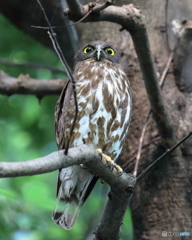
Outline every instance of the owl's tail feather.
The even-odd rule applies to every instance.
[[[52,218],[55,223],[59,225],[63,228],[67,230],[70,230],[74,225],[79,214],[80,210],[80,209],[91,192],[96,183],[98,179],[98,177],[94,176],[92,176],[87,184],[86,188],[83,191],[81,195],[80,199],[78,199],[74,196],[71,196],[70,199],[66,199],[60,198],[62,190],[62,188],[60,187],[57,200],[58,200],[55,210],[52,215]],[[63,207],[64,205],[64,209]]]
[[[54,222],[61,226],[63,228],[67,230],[69,230],[73,227],[78,216],[80,211],[80,206],[77,205],[76,202],[71,201],[66,204],[66,207],[64,211],[62,212],[58,212],[60,211],[53,212],[52,219],[53,217]]]

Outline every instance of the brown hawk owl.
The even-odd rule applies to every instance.
[[[78,107],[78,111],[77,120],[70,141],[69,147],[74,147],[85,143],[96,149],[101,149],[103,153],[109,156],[115,161],[121,152],[124,140],[127,133],[130,120],[131,106],[130,86],[127,77],[122,68],[120,61],[120,56],[116,49],[109,43],[102,41],[94,41],[89,43],[77,52],[75,59],[75,66],[73,76],[76,83],[76,88]],[[58,178],[57,200],[63,208],[58,206],[53,213],[53,220],[58,224],[65,229],[72,229],[81,207],[89,195],[99,177],[92,175],[90,170],[79,166],[75,165],[60,170]],[[75,107],[71,81],[69,81],[64,88],[56,106],[56,139],[59,149],[65,149],[66,144],[70,136],[70,132],[75,113]]]

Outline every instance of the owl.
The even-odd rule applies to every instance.
[[[55,118],[55,125],[56,139],[59,150],[65,149],[66,143],[70,140],[69,147],[75,147],[84,144],[90,145],[93,149],[101,149],[103,154],[109,156],[112,160],[116,161],[122,150],[124,140],[128,131],[131,112],[131,98],[129,81],[125,73],[122,68],[118,51],[109,43],[102,41],[92,41],[79,50],[75,56],[75,65],[73,75],[76,85],[76,91],[78,107],[78,111],[77,118],[71,138],[70,133],[76,111],[71,80],[66,84],[56,105]],[[68,230],[72,228],[78,216],[81,207],[84,203],[91,192],[98,178],[92,174],[91,170],[81,165],[76,165],[61,169],[60,168],[58,176],[57,199],[57,205],[53,213],[52,217],[55,223]]]

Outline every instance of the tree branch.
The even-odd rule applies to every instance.
[[[153,115],[157,125],[157,127],[162,138],[164,144],[166,148],[170,148],[175,142],[174,132],[172,126],[171,122],[167,113],[165,105],[163,100],[158,82],[158,79],[153,60],[150,48],[147,31],[146,27],[144,23],[144,18],[139,9],[135,6],[131,4],[120,7],[114,6],[110,6],[99,12],[94,12],[94,8],[99,8],[99,4],[96,3],[92,11],[82,22],[108,21],[120,24],[123,28],[120,30],[125,30],[129,31],[132,37],[133,41],[140,65],[145,83]],[[69,16],[71,20],[76,21],[78,20],[74,10],[64,9],[65,13],[70,12]],[[83,18],[84,15],[87,14],[89,4],[82,6],[84,10],[82,15],[78,14],[79,18]]]
[[[38,80],[30,78],[29,75],[25,75],[21,74],[18,78],[15,78],[11,77],[2,71],[0,71],[0,94],[9,95],[7,96],[14,94],[33,94],[39,97],[42,97],[46,95],[56,95],[60,94],[66,82],[62,79],[52,80]]]
[[[56,152],[54,152],[42,158],[21,162],[0,162],[0,178],[9,177],[28,176],[50,172],[59,169],[74,165],[84,164],[91,169],[94,174],[100,177],[107,183],[111,186],[111,190],[109,194],[109,199],[104,213],[101,222],[95,231],[96,239],[103,239],[118,240],[119,238],[120,228],[122,224],[123,218],[131,197],[134,187],[136,183],[136,179],[130,174],[122,173],[120,176],[115,168],[112,170],[111,166],[93,149],[85,145],[82,145],[75,148],[70,148],[66,157],[63,150]]]
[[[74,148],[70,148],[67,156],[65,155],[63,150],[57,151],[50,154],[44,157],[36,159],[19,162],[0,162],[0,178],[11,177],[28,176],[46,173],[54,171],[58,169],[65,168],[74,165],[84,164],[93,171],[94,174],[100,177],[111,186],[115,189],[120,187],[122,185],[126,185],[126,189],[128,186],[125,182],[125,173],[119,176],[119,172],[114,168],[112,172],[112,167],[106,160],[102,160],[102,156],[98,154],[95,150],[90,147],[86,145],[81,145]]]

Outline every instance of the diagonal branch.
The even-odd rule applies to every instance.
[[[0,71],[0,94],[8,95],[9,96],[13,94],[33,94],[39,97],[42,97],[48,95],[56,95],[60,94],[66,82],[62,79],[52,80],[38,80],[30,78],[29,75],[25,75],[21,74],[18,78],[14,78],[8,75],[2,71]]]
[[[108,21],[120,24],[122,27],[122,29],[129,31],[132,37],[133,41],[140,65],[145,83],[153,115],[157,125],[157,127],[162,138],[164,146],[167,148],[171,147],[175,142],[175,138],[173,128],[166,109],[162,96],[158,82],[157,74],[155,69],[150,47],[147,31],[144,21],[144,17],[141,12],[138,8],[131,4],[120,7],[114,6],[110,6],[104,9],[98,13],[94,11],[94,8],[99,8],[100,4],[96,3],[93,9],[93,11],[82,21],[85,22]],[[64,12],[69,13],[69,18],[74,21],[78,21],[77,16],[74,10],[69,9],[65,9]],[[89,4],[82,6],[83,10],[77,14],[80,19],[86,14],[89,8]],[[71,0],[72,3],[76,0]]]

